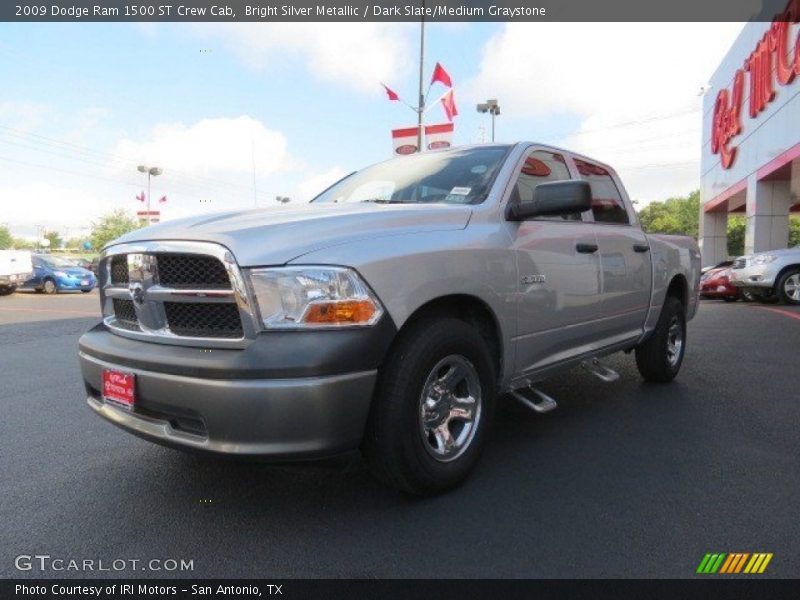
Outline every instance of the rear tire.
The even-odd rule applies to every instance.
[[[636,348],[636,362],[639,372],[646,381],[661,383],[666,383],[672,381],[680,370],[686,346],[686,325],[685,308],[679,300],[673,297],[667,297],[663,306],[659,320],[654,331],[648,339]]]
[[[755,295],[749,290],[745,289],[741,291],[740,296],[741,294],[741,299],[745,302],[754,302],[756,299]]]
[[[4,296],[13,294],[16,290],[16,286],[10,286],[8,287],[0,287],[0,296]]]
[[[738,297],[725,296],[724,298],[723,296],[723,300],[728,303],[736,302],[738,299]]]
[[[792,268],[781,276],[776,287],[777,291],[777,295],[782,302],[791,305],[800,305],[800,268]]]
[[[43,283],[42,290],[45,294],[51,295],[52,294],[56,294],[58,291],[57,285],[53,279],[45,279]]]
[[[492,357],[484,341],[475,329],[463,321],[452,318],[424,318],[402,332],[381,371],[366,430],[362,451],[373,474],[387,484],[410,493],[424,495],[439,493],[455,486],[466,478],[479,459],[494,409],[496,376]]]

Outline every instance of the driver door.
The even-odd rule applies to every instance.
[[[509,222],[517,264],[518,284],[516,355],[515,373],[522,374],[543,368],[588,351],[596,340],[592,323],[597,317],[597,304],[600,294],[600,264],[597,241],[593,226],[585,221],[584,213],[552,217],[537,217],[519,222]],[[518,167],[516,180],[507,202],[532,202],[535,188],[543,183],[576,178],[564,155],[548,150],[531,150]]]

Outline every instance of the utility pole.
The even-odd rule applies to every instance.
[[[423,91],[424,48],[425,40],[425,27],[424,16],[421,17],[420,38],[419,80],[418,97],[418,127],[417,146],[420,153],[423,151],[423,117],[425,106],[425,97]],[[422,0],[423,16],[425,7],[425,0]]]
[[[137,168],[138,172],[147,173],[148,179],[148,186],[146,202],[147,218],[147,223],[148,225],[152,224],[151,207],[151,180],[152,176],[157,176],[162,174],[163,170],[158,167],[148,167],[144,165],[139,165]]]

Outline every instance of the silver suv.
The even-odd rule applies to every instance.
[[[730,280],[732,284],[753,295],[760,300],[776,300],[793,305],[800,305],[800,245],[787,249],[769,251],[737,258],[733,263]]]
[[[617,351],[635,351],[638,369],[647,381],[668,382],[678,374],[686,347],[686,322],[695,315],[701,256],[692,238],[644,234],[620,180],[609,166],[563,150],[530,143],[466,147],[399,158],[351,174],[303,206],[208,215],[164,223],[128,234],[104,248],[99,267],[103,321],[81,338],[79,355],[89,406],[102,417],[139,437],[178,448],[233,455],[260,455],[275,460],[313,459],[361,450],[374,473],[396,487],[419,494],[438,492],[459,483],[478,461],[498,395],[508,393],[539,413],[557,405],[536,387],[537,382],[582,364],[606,382],[616,375],[596,360]]]

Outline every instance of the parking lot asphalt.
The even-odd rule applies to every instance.
[[[126,576],[241,577],[691,577],[706,552],[769,552],[775,554],[764,576],[800,577],[800,351],[800,309],[705,302],[689,329],[689,344],[682,372],[673,384],[661,386],[642,383],[631,356],[617,355],[607,361],[623,375],[620,381],[606,385],[580,369],[546,383],[542,388],[560,402],[557,411],[537,416],[507,398],[501,403],[482,462],[465,485],[441,497],[417,499],[390,490],[373,481],[362,464],[280,467],[207,458],[162,448],[129,435],[96,417],[86,406],[76,356],[77,338],[98,320],[97,294],[49,297],[19,293],[0,299],[0,542],[0,577]],[[192,572],[141,571],[99,572],[17,571],[13,561],[19,554],[45,554],[62,559],[181,559],[194,561]]]

